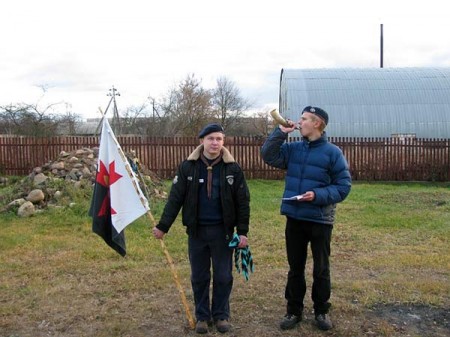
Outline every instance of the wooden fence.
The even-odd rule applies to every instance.
[[[330,137],[330,141],[339,146],[343,151],[349,163],[353,180],[370,181],[450,181],[450,139],[370,138]],[[0,175],[28,175],[33,168],[55,160],[61,151],[69,152],[85,147],[92,148],[98,146],[99,137],[83,136],[64,136],[41,138],[37,138],[17,136],[0,136]],[[181,160],[186,158],[199,143],[197,138],[193,137],[174,138],[166,137],[143,137],[119,136],[118,140],[125,151],[134,150],[141,163],[161,177],[170,179]],[[262,161],[259,151],[265,139],[250,137],[227,137],[226,145],[244,170],[247,178],[252,179],[281,179],[285,176],[282,170],[271,168]],[[298,139],[292,137],[291,141]]]

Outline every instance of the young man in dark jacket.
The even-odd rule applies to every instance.
[[[298,125],[304,140],[296,142],[286,142],[288,135],[298,127],[292,121],[288,121],[290,127],[282,127],[276,128],[263,145],[261,152],[264,161],[269,165],[286,170],[285,187],[281,209],[281,213],[287,217],[285,233],[286,246],[289,270],[285,294],[287,302],[287,312],[280,324],[280,328],[284,330],[293,328],[302,320],[303,302],[306,291],[305,270],[307,255],[308,243],[311,243],[311,249],[313,257],[313,274],[312,297],[316,322],[318,327],[323,330],[328,330],[332,328],[332,323],[329,317],[328,312],[331,305],[329,301],[331,293],[330,268],[329,260],[331,235],[335,217],[336,204],[344,200],[350,192],[351,186],[351,178],[346,160],[338,147],[328,142],[326,134],[324,130],[328,122],[328,115],[322,108],[307,106],[303,111]]]
[[[249,192],[243,172],[230,153],[224,146],[224,129],[218,124],[207,124],[198,135],[201,143],[179,167],[173,182],[169,197],[158,225],[153,230],[153,235],[160,240],[168,232],[182,207],[182,222],[186,229],[188,236],[188,246],[191,269],[191,280],[195,303],[196,327],[196,333],[208,333],[208,324],[214,321],[219,332],[226,332],[230,330],[229,318],[230,314],[229,301],[233,283],[232,268],[232,250],[228,246],[235,229],[240,239],[239,248],[247,247],[247,238],[250,210],[249,204],[250,198]],[[211,262],[213,271],[213,280],[212,301],[211,306],[209,293],[211,274]]]

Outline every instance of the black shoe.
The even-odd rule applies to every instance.
[[[315,316],[315,318],[318,328],[322,330],[330,330],[333,326],[328,314],[319,314]]]
[[[208,331],[208,323],[205,321],[197,321],[195,329],[195,332],[199,334],[206,334]]]
[[[220,319],[216,321],[216,326],[217,330],[221,333],[225,333],[229,331],[230,329],[230,322],[229,324],[228,320],[220,320]]]
[[[282,330],[286,330],[294,328],[302,319],[302,317],[300,314],[299,316],[291,314],[286,314],[280,323],[280,327]]]

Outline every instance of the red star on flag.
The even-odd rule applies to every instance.
[[[116,212],[110,205],[110,194],[109,187],[116,182],[123,176],[115,171],[115,161],[112,161],[109,165],[109,173],[103,161],[100,161],[100,169],[98,173],[96,178],[96,182],[107,188],[108,188],[108,192],[103,201],[102,200],[102,205],[99,211],[98,216],[102,216],[107,215],[109,210],[111,215],[116,214]]]

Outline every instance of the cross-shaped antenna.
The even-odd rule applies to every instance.
[[[113,96],[111,97],[120,96],[120,94],[114,86],[113,85],[111,89],[109,89],[109,94],[108,92],[107,96]]]
[[[111,128],[112,126],[113,131],[116,135],[120,135],[121,132],[120,119],[118,112],[116,100],[116,96],[120,96],[120,94],[117,89],[113,86],[112,86],[107,95],[107,96],[111,97],[110,104],[109,102],[108,107],[105,112],[105,115],[107,111],[111,102],[113,102],[113,114],[112,123]]]

